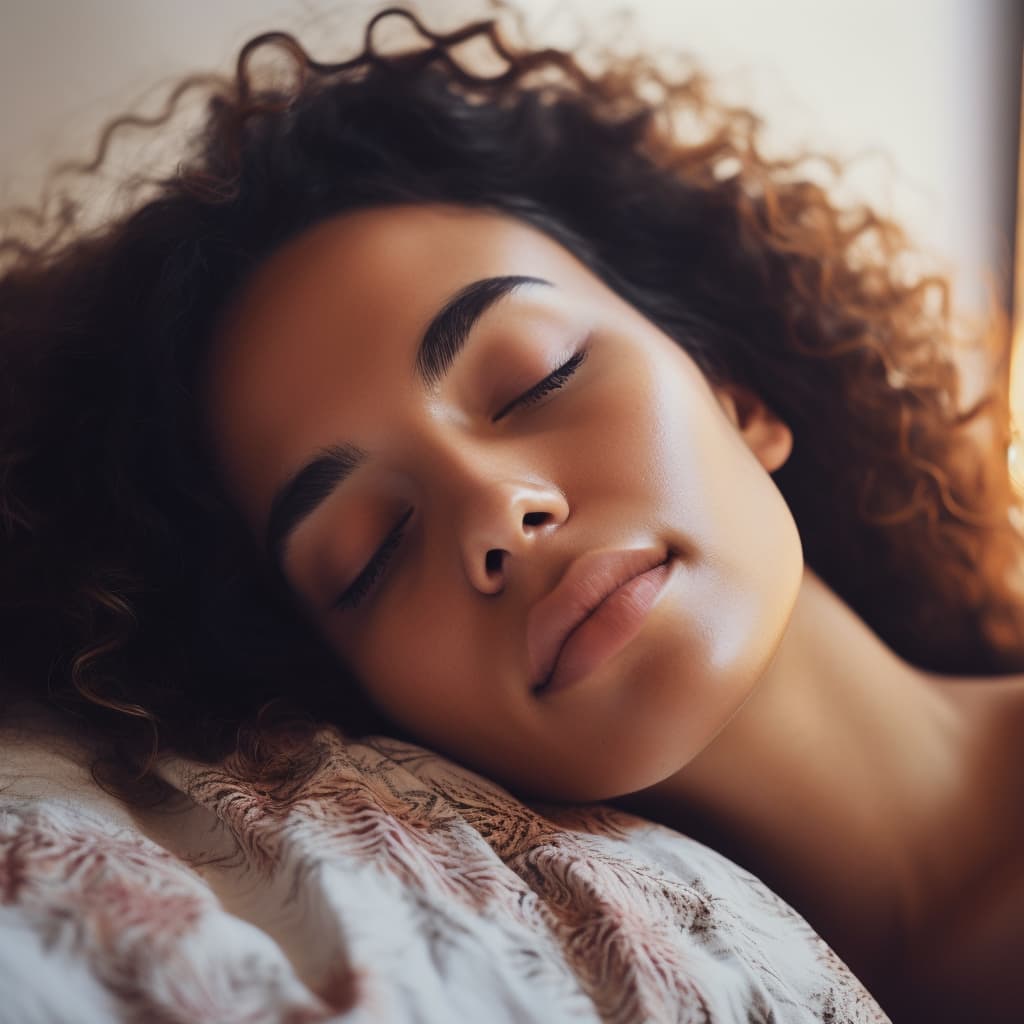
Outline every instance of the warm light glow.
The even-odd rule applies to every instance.
[[[1013,438],[1008,454],[1011,476],[1018,487],[1024,492],[1024,62],[1022,62],[1022,85],[1021,124],[1019,132],[1017,211],[1015,230],[1014,285],[1013,307],[1015,322],[1013,334],[1010,373],[1010,398],[1013,432]]]

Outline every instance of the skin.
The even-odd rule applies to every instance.
[[[674,772],[706,745],[748,695],[778,642],[800,581],[801,551],[794,521],[760,460],[781,463],[790,442],[788,430],[752,401],[739,430],[734,399],[711,389],[687,355],[543,232],[504,216],[451,209],[406,207],[351,214],[319,226],[268,261],[234,311],[210,368],[209,420],[228,486],[261,537],[274,489],[320,448],[348,441],[369,452],[372,459],[294,532],[283,563],[287,578],[321,628],[382,710],[424,741],[529,795],[588,801],[628,793]],[[635,641],[580,686],[539,699],[533,692],[525,645],[526,615],[576,558],[594,549],[657,548],[680,555],[672,581]],[[555,286],[521,289],[486,310],[450,373],[434,389],[424,389],[414,376],[415,351],[428,320],[459,290],[479,278],[510,273],[534,274]],[[375,593],[353,611],[328,608],[408,507],[415,509],[406,536]],[[589,337],[587,359],[572,379],[542,402],[490,423],[500,408],[563,363]],[[487,552],[501,552],[501,569],[487,570]]]
[[[712,390],[691,359],[559,245],[532,227],[496,214],[437,207],[402,207],[351,214],[323,224],[277,253],[253,280],[226,325],[209,370],[210,429],[228,485],[258,537],[263,534],[274,490],[321,447],[349,442],[371,456],[293,535],[282,564],[288,580],[331,643],[385,713],[421,739],[525,794],[573,800],[602,799],[633,791],[664,778],[699,752],[745,700],[779,642],[801,577],[801,549],[792,516],[766,470],[783,462],[791,441],[789,430],[751,397]],[[541,698],[534,696],[526,646],[526,614],[578,557],[594,550],[640,547],[677,554],[670,583],[636,639],[578,687]],[[486,310],[445,379],[425,389],[414,374],[415,351],[425,326],[452,295],[480,277],[532,274],[554,285],[520,289]],[[410,506],[414,511],[401,546],[371,596],[353,611],[327,609]],[[587,359],[563,388],[493,424],[492,415],[559,366],[584,343]]]
[[[529,796],[573,800],[611,800],[697,836],[749,867],[804,914],[897,1020],[1010,1020],[1018,998],[1006,988],[1024,951],[1024,878],[1017,864],[1024,836],[1019,735],[1024,728],[1024,677],[984,681],[933,676],[903,662],[804,564],[796,526],[770,474],[787,460],[791,432],[756,396],[736,387],[710,385],[687,354],[548,236],[503,214],[437,206],[403,206],[349,214],[323,223],[284,246],[260,268],[224,318],[206,370],[204,399],[210,440],[229,491],[261,540],[276,490],[320,448],[348,442],[367,452],[366,462],[293,532],[281,568],[311,617],[378,706],[420,740]],[[526,647],[527,613],[586,552],[639,547],[672,556],[670,581],[634,639],[570,690],[535,695]],[[554,285],[518,289],[487,310],[443,380],[426,389],[414,371],[416,347],[427,323],[457,291],[481,277],[532,274]],[[330,608],[409,508],[408,529],[372,594],[355,609]],[[584,347],[587,356],[563,387],[493,423],[495,414]]]

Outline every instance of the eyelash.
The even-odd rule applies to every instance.
[[[413,512],[411,507],[402,516],[378,548],[355,580],[335,601],[334,608],[354,609],[363,602],[387,567],[389,561],[401,543],[406,526]],[[492,422],[498,422],[516,408],[533,405],[550,393],[563,387],[583,363],[587,355],[586,349],[581,349],[542,380],[502,408],[492,418]]]
[[[584,347],[578,351],[565,362],[546,377],[527,391],[504,406],[492,418],[492,422],[498,422],[514,409],[535,404],[548,394],[563,387],[583,363],[587,355],[587,351]]]
[[[378,548],[355,580],[336,600],[334,608],[355,609],[365,598],[386,568],[388,562],[400,544],[407,524],[413,512],[411,507],[403,515]]]

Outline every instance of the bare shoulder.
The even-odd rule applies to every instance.
[[[905,996],[902,1006],[897,999],[889,1008],[893,1020],[937,1024],[970,1021],[976,1024],[1010,1024],[1024,1019],[1018,976],[1024,957],[1024,863],[1011,871],[995,873],[977,892],[965,898],[934,936],[928,948],[916,951],[904,983],[898,987]]]
[[[936,926],[921,949],[912,951],[910,976],[900,989],[909,994],[910,1005],[890,1010],[894,1020],[999,1024],[1024,1020],[1020,988],[1015,979],[1024,961],[1024,675],[945,681],[958,705],[979,724],[974,779],[978,802],[985,805],[993,825],[987,864],[961,893],[950,894],[950,904],[936,918]],[[970,842],[969,836],[950,835],[949,843]]]
[[[980,811],[972,823],[961,821],[961,833],[948,836],[951,844],[978,842],[982,820],[992,824],[983,846],[987,854],[933,917],[933,923],[919,949],[909,951],[906,983],[894,985],[894,990],[906,994],[904,1005],[893,1004],[890,1011],[895,1021],[962,1022],[994,1024],[1024,1020],[1021,996],[1016,978],[1024,958],[1024,675],[941,681],[966,716],[972,717],[977,728],[969,782],[974,791],[971,803]]]

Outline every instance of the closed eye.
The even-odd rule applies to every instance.
[[[356,578],[335,600],[332,609],[353,609],[359,606],[371,592],[387,568],[392,557],[401,544],[405,528],[414,510],[410,508],[403,515],[388,534]],[[565,362],[528,390],[501,408],[492,418],[492,422],[497,422],[519,407],[534,405],[552,392],[564,387],[587,357],[587,348],[582,348]]]
[[[386,569],[390,560],[401,543],[406,525],[413,512],[411,507],[403,515],[388,534],[356,578],[334,602],[332,608],[351,609],[358,607],[374,587]]]
[[[497,422],[514,410],[521,407],[535,404],[551,392],[562,388],[569,380],[587,357],[587,348],[582,348],[564,363],[547,376],[521,395],[505,405],[492,417],[492,422]]]

